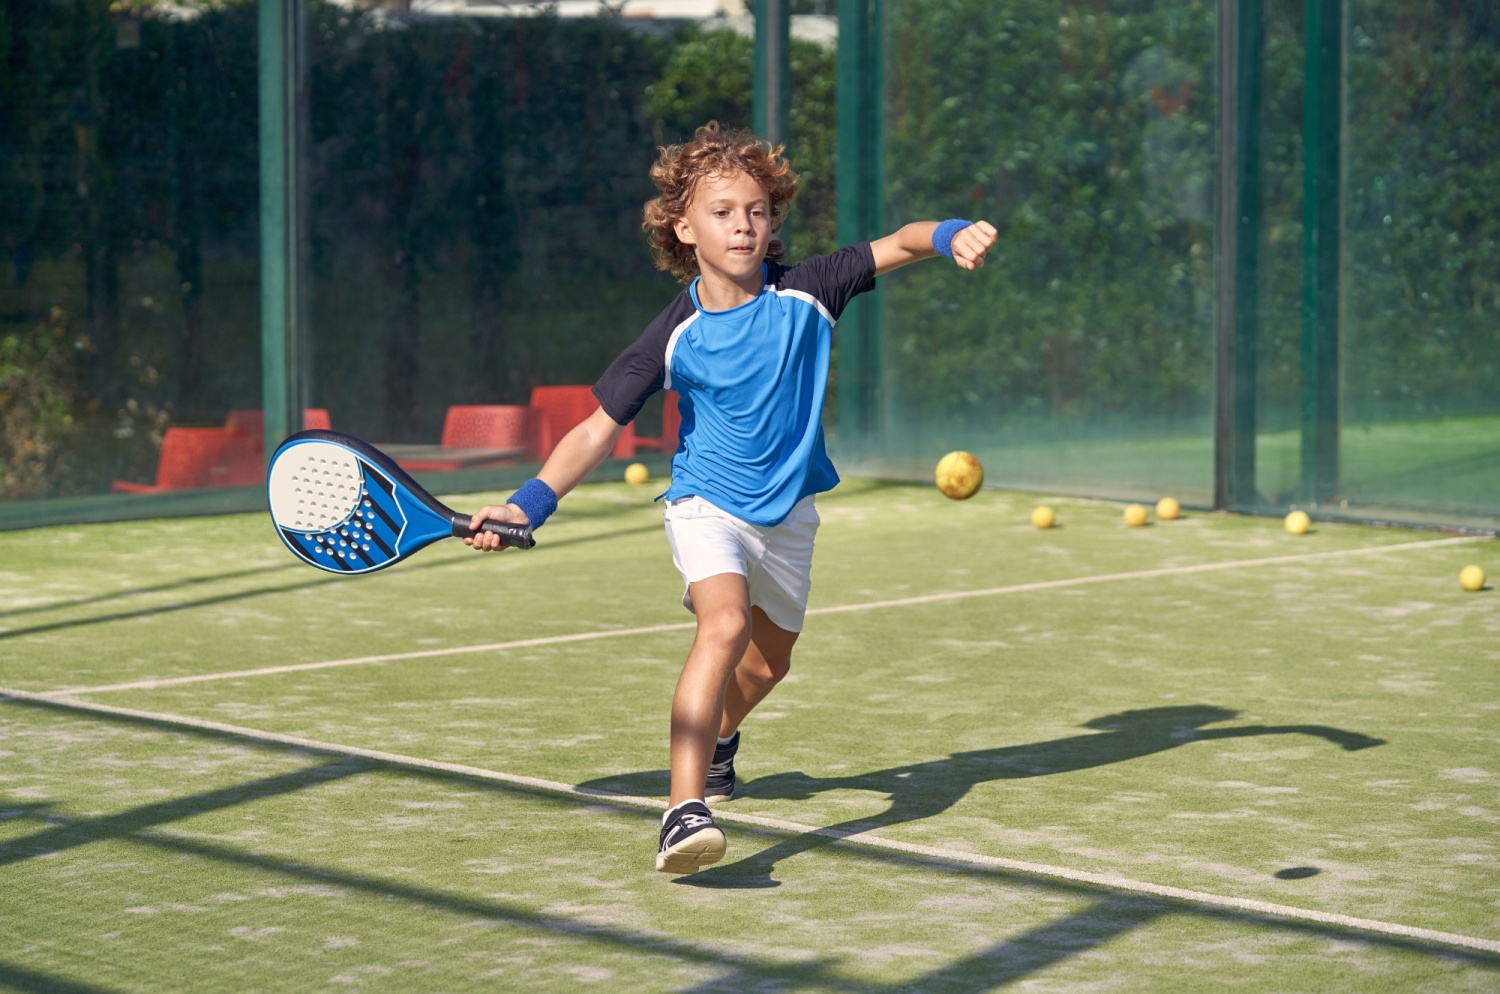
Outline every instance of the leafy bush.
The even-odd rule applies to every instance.
[[[86,348],[86,340],[68,335],[62,310],[54,309],[48,320],[29,334],[10,334],[0,337],[0,496],[11,498],[38,497],[50,492],[62,470],[66,449],[76,430],[73,414],[76,399],[78,355]]]
[[[1212,395],[1213,303],[1214,5],[1207,0],[1083,2],[954,0],[936,5],[911,0],[891,6],[888,47],[887,198],[890,223],[916,217],[987,216],[1001,229],[1001,242],[978,280],[926,267],[898,274],[887,294],[885,376],[901,420],[997,429],[1009,424],[1206,423]],[[1345,419],[1424,417],[1495,409],[1500,400],[1500,214],[1492,203],[1500,176],[1500,132],[1490,125],[1500,84],[1500,12],[1476,1],[1439,6],[1426,0],[1359,0],[1349,4],[1343,370]],[[1264,219],[1260,396],[1263,428],[1294,428],[1300,417],[1303,31],[1301,2],[1268,0],[1262,130]]]
[[[312,4],[305,294],[312,405],[330,407],[336,425],[381,439],[435,439],[448,403],[523,402],[534,383],[590,381],[676,290],[652,268],[638,225],[654,151],[710,118],[749,122],[752,43],[729,33],[638,34],[611,18],[434,18]],[[885,293],[887,409],[899,419],[933,426],[1207,424],[1213,386],[1214,3],[1209,0],[904,0],[887,4],[887,226],[918,217],[986,216],[1001,228],[1002,242],[977,278],[929,265],[896,274]],[[0,250],[0,332],[29,392],[8,401],[7,496],[101,489],[112,474],[148,477],[160,421],[218,423],[227,408],[260,406],[256,3],[246,0],[200,5],[81,2],[0,6]],[[1346,417],[1423,416],[1494,409],[1500,387],[1499,132],[1488,124],[1500,83],[1500,14],[1478,0],[1350,0],[1344,367]],[[1295,426],[1300,392],[1301,2],[1267,0],[1261,418],[1268,428]],[[834,51],[793,41],[792,157],[805,185],[792,221],[793,257],[834,248]],[[87,349],[63,350],[48,316],[65,309]]]
[[[1000,230],[1000,240],[978,277],[932,266],[901,273],[887,292],[885,377],[903,417],[938,426],[993,426],[1017,419],[1054,425],[1105,418],[1194,418],[1205,413],[1212,388],[1212,215],[1214,5],[1206,0],[1187,0],[1160,11],[1155,3],[1061,3],[1048,0],[964,1],[940,4],[902,3],[893,11],[888,45],[887,196],[889,225],[921,217],[986,218]]]

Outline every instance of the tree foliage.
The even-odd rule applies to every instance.
[[[311,4],[304,291],[312,404],[331,408],[335,424],[378,439],[435,439],[449,403],[523,402],[534,383],[588,382],[676,291],[651,265],[638,224],[655,149],[710,119],[749,123],[752,43],[727,31],[658,38],[610,18],[439,18]],[[985,425],[1207,421],[1213,382],[1214,3],[1210,0],[892,0],[887,4],[885,176],[889,227],[917,217],[989,217],[1003,238],[980,276],[917,266],[888,281],[884,357],[891,411],[923,423]],[[256,8],[251,0],[198,4],[58,0],[0,6],[0,335],[11,368],[37,371],[8,381],[7,495],[96,491],[114,474],[149,478],[161,422],[218,423],[227,408],[260,406]],[[1420,416],[1494,408],[1500,376],[1500,165],[1500,15],[1478,0],[1350,0],[1349,8],[1344,344],[1345,417]],[[1273,428],[1295,423],[1300,376],[1302,28],[1297,0],[1266,0],[1262,421]],[[834,248],[834,51],[794,40],[790,155],[804,182],[791,227],[793,257]],[[20,450],[50,453],[21,472]]]
[[[1044,0],[965,1],[939,4],[900,3],[891,17],[887,142],[887,215],[891,224],[920,217],[986,218],[1000,230],[1000,240],[978,279],[945,267],[922,267],[899,275],[887,296],[886,376],[904,416],[952,426],[1018,419],[1050,423],[1123,415],[1164,419],[1200,416],[1211,390],[1212,171],[1214,103],[1212,99],[1213,3],[1187,0],[1160,12],[1153,3],[1057,3]]]
[[[1003,237],[980,280],[925,268],[898,275],[887,297],[886,378],[902,416],[948,424],[1205,422],[1212,395],[1214,77],[1215,5],[1207,0],[1082,2],[952,0],[935,4],[909,0],[890,9],[886,175],[889,218],[980,216],[994,219]],[[1436,415],[1494,409],[1500,394],[1500,213],[1492,205],[1500,146],[1500,17],[1490,5],[1422,0],[1358,0],[1348,5],[1343,369],[1345,420]],[[1294,427],[1300,406],[1303,31],[1301,2],[1268,0],[1262,132],[1263,252],[1260,386],[1263,427]]]
[[[726,30],[691,34],[672,48],[660,78],[646,88],[645,110],[655,124],[655,135],[658,145],[684,141],[704,122],[717,118],[722,125],[751,127],[754,47],[752,39]],[[834,169],[836,50],[794,37],[791,47],[792,98],[789,113],[788,154],[800,179],[800,192],[788,227],[794,234],[791,259],[835,250],[836,197]]]

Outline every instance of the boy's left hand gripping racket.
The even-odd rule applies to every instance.
[[[455,512],[430,495],[388,456],[354,436],[326,430],[306,430],[288,437],[273,455],[268,472],[268,499],[272,518],[283,541],[296,556],[318,569],[341,574],[367,573],[392,565],[441,538],[475,536],[469,526],[470,516]],[[535,543],[530,527],[490,520],[480,529],[498,534],[503,545],[529,550]]]

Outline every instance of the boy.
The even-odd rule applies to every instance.
[[[778,263],[785,251],[774,239],[797,191],[797,179],[781,153],[747,132],[723,131],[712,121],[686,143],[663,148],[650,174],[661,194],[645,205],[643,226],[659,266],[689,285],[610,366],[592,389],[601,407],[564,437],[539,471],[503,507],[487,506],[473,516],[472,528],[491,518],[540,527],[558,501],[611,452],[615,439],[652,393],[664,388],[677,390],[682,423],[664,510],[669,546],[685,584],[684,605],[697,616],[696,634],[673,696],[670,732],[671,794],[659,840],[656,868],[672,874],[690,873],[723,857],[726,843],[705,802],[731,799],[740,723],[786,674],[805,614],[817,517],[813,495],[832,489],[839,479],[824,449],[821,421],[833,325],[851,298],[872,288],[875,276],[941,253],[969,271],[980,266],[997,233],[987,222],[917,222],[872,243],[858,244],[789,268]],[[498,547],[497,537],[486,533],[465,542],[482,551]]]

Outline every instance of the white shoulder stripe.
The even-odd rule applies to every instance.
[[[673,353],[677,342],[682,333],[694,322],[699,318],[700,312],[695,308],[692,314],[673,329],[666,344],[664,366],[664,381],[663,390],[673,389],[671,377],[671,366]]]
[[[812,305],[832,328],[837,322],[822,302],[812,295],[804,291],[789,289],[774,290],[779,296],[792,297]]]

